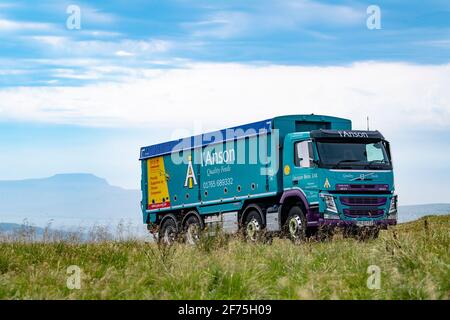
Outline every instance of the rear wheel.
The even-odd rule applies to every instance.
[[[187,244],[193,245],[197,244],[200,238],[201,226],[201,224],[198,218],[194,215],[193,215],[186,219],[184,226],[184,230],[185,240]]]
[[[255,242],[261,239],[262,235],[263,223],[260,214],[256,211],[251,211],[247,216],[245,220],[244,228],[244,232],[246,239]]]
[[[178,233],[178,229],[175,220],[171,218],[167,218],[169,219],[164,220],[160,228],[158,236],[158,242],[164,244],[169,245],[173,244],[176,240]]]
[[[289,211],[288,217],[285,225],[285,229],[290,239],[295,242],[299,242],[305,240],[306,236],[306,221],[305,216],[302,210],[299,206],[293,206]]]

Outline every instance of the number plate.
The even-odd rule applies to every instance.
[[[358,221],[357,220],[356,225],[362,227],[372,226],[374,225],[374,221],[370,220],[366,221]]]

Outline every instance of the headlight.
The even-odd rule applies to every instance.
[[[326,206],[326,210],[327,210],[331,212],[338,213],[337,208],[334,199],[335,198],[331,195],[325,194],[321,194],[321,196],[324,200]]]
[[[394,214],[398,213],[397,212],[397,195],[394,195],[391,199],[389,210],[389,215]]]

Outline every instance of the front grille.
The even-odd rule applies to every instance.
[[[381,206],[386,204],[387,199],[384,197],[352,197],[347,196],[343,197],[340,197],[340,200],[343,205],[350,206]]]
[[[337,190],[368,190],[366,191],[372,190],[385,191],[389,189],[389,185],[385,184],[337,184],[336,187]]]
[[[390,193],[389,186],[388,184],[337,184],[336,186],[336,190],[328,191],[331,193],[344,193],[348,194],[350,193],[355,194],[359,193],[374,194],[386,194]]]
[[[380,209],[345,209],[343,210],[345,215],[351,217],[378,217],[384,214],[384,210]]]

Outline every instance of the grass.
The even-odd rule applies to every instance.
[[[287,240],[275,239],[272,244],[253,244],[234,239],[217,238],[203,241],[196,247],[180,244],[168,247],[136,241],[100,241],[89,243],[65,241],[32,242],[16,240],[0,242],[0,299],[7,299],[450,299],[450,257],[449,252],[450,216],[430,216],[414,222],[400,225],[387,231],[381,231],[379,239],[363,242],[337,235],[334,239],[323,242],[309,242],[297,245]],[[82,269],[81,288],[72,290],[67,288],[67,268],[71,265],[77,265]],[[378,266],[381,271],[380,289],[371,290],[367,288],[368,268],[371,264]]]

